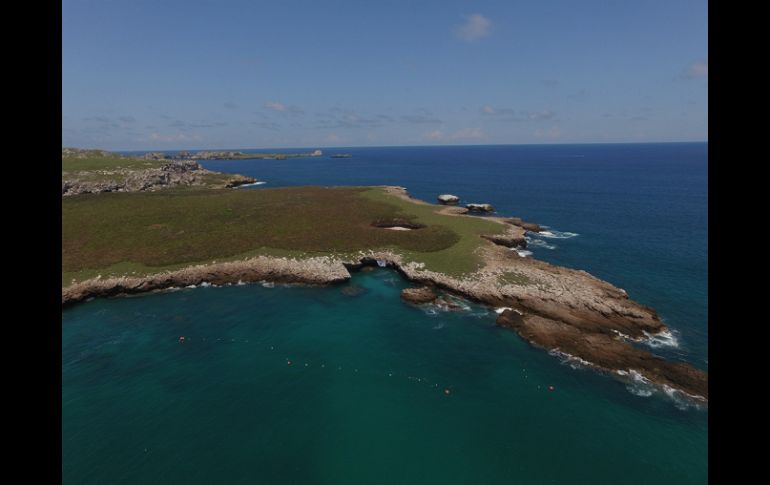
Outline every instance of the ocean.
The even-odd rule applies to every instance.
[[[497,328],[491,310],[470,303],[466,311],[455,313],[416,308],[400,302],[399,290],[410,285],[391,269],[357,273],[347,285],[323,288],[252,285],[185,289],[126,298],[98,299],[62,311],[62,438],[64,483],[456,483],[607,483],[707,483],[708,410],[691,406],[638,384],[625,384],[530,346],[511,331]],[[257,190],[292,185],[402,185],[415,197],[433,202],[439,193],[453,193],[466,202],[492,203],[500,215],[515,216],[549,227],[546,235],[529,235],[531,257],[587,271],[626,290],[631,298],[655,308],[673,332],[672,340],[653,344],[655,353],[708,370],[708,189],[708,145],[704,143],[347,148],[324,148],[324,157],[281,160],[203,161],[207,169],[251,175],[266,184],[237,190]],[[328,158],[332,153],[350,153],[352,158]]]

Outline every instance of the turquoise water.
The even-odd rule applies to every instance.
[[[257,285],[191,289],[140,297],[95,301],[63,311],[63,458],[65,483],[527,483],[705,483],[706,412],[679,409],[666,399],[634,397],[621,383],[584,370],[575,370],[520,340],[513,332],[496,328],[493,313],[475,306],[465,312],[432,314],[400,302],[399,291],[406,284],[393,270],[357,274],[351,283],[368,290],[357,296],[344,296],[341,288],[264,287]]]
[[[194,289],[88,302],[62,311],[62,420],[64,483],[518,483],[529,484],[706,483],[709,413],[566,363],[523,342],[515,333],[495,327],[495,314],[477,305],[458,313],[433,312],[401,303],[398,291],[408,284],[391,270],[355,274],[350,284],[366,288],[359,296],[345,296],[343,286],[319,288],[250,285]],[[467,202],[491,202],[504,215],[515,215],[550,226],[557,238],[530,237],[534,257],[586,270],[627,290],[632,298],[656,308],[678,338],[678,347],[658,347],[654,352],[708,369],[707,284],[707,144],[661,144],[657,145],[615,145],[371,148],[327,150],[354,154],[352,159],[205,161],[208,168],[250,174],[268,182],[263,186],[386,184],[405,185],[415,196],[430,200],[441,192],[457,193]]]

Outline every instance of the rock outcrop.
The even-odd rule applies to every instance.
[[[343,282],[350,279],[350,275],[341,261],[326,257],[320,257],[301,260],[260,256],[241,261],[219,263],[192,266],[187,268],[145,276],[104,278],[98,277],[76,283],[62,289],[62,306],[78,302],[90,297],[101,297],[125,294],[133,294],[174,287],[184,287],[206,283],[218,285],[239,282],[243,283],[263,281],[320,285]]]
[[[151,153],[147,153],[141,158],[148,160],[165,160],[171,158],[162,152],[149,152]]]
[[[237,187],[243,185],[252,184],[256,182],[256,179],[246,176],[238,174],[234,174],[225,185],[226,188],[232,188]]]
[[[401,298],[406,301],[411,303],[418,304],[430,303],[437,299],[436,293],[429,287],[424,286],[419,288],[407,288],[401,291]]]
[[[498,325],[516,330],[520,335],[533,344],[546,349],[554,349],[567,355],[581,359],[600,369],[626,375],[632,372],[638,373],[648,380],[672,388],[677,388],[690,395],[708,398],[708,379],[705,373],[686,364],[667,361],[624,342],[621,337],[600,333],[586,333],[573,326],[537,315],[529,315],[523,316],[511,310],[505,310],[496,320]]]
[[[538,224],[526,222],[520,218],[516,217],[504,218],[504,221],[508,223],[522,228],[528,231],[533,232],[542,232],[543,228]]]
[[[125,158],[122,156],[105,150],[93,149],[87,149],[63,147],[62,150],[62,158],[75,158],[79,159],[101,157],[106,157]]]
[[[700,401],[708,400],[708,377],[706,372],[684,363],[667,361],[649,351],[634,345],[669,331],[654,310],[631,300],[625,291],[582,271],[553,265],[530,258],[524,258],[507,248],[525,234],[525,229],[519,225],[507,225],[506,234],[484,236],[489,242],[476,249],[484,265],[473,273],[456,276],[426,269],[423,263],[406,260],[403,255],[389,250],[362,250],[356,257],[295,259],[262,256],[238,262],[203,265],[141,277],[95,278],[62,288],[62,305],[77,302],[89,297],[136,293],[164,288],[197,285],[203,282],[218,284],[263,281],[320,284],[343,282],[350,278],[349,270],[378,266],[395,268],[407,279],[420,287],[402,290],[401,298],[412,303],[449,304],[447,298],[437,296],[438,289],[496,308],[507,307],[497,319],[497,324],[515,331],[533,345],[572,356],[598,369],[609,371],[616,377],[634,375],[651,383]],[[399,197],[407,197],[405,190],[389,186],[388,191]],[[436,207],[440,212],[453,207]]]
[[[195,153],[187,151],[179,152],[171,158],[178,160],[222,160],[245,159],[285,159],[299,157],[320,157],[324,153],[320,150],[314,150],[313,152],[303,153],[246,153],[239,151],[200,151]]]
[[[525,248],[527,244],[524,230],[519,227],[511,227],[506,232],[501,234],[484,235],[480,236],[498,245],[510,248]]]
[[[62,196],[68,196],[89,193],[116,192],[134,192],[163,189],[167,187],[185,185],[191,186],[207,184],[207,177],[216,173],[204,169],[195,161],[174,161],[165,164],[159,168],[137,170],[121,169],[110,172],[96,172],[102,179],[91,179],[93,173],[87,172],[72,179],[62,180]],[[230,176],[224,187],[230,187],[257,182],[253,178],[240,175]]]
[[[457,196],[450,194],[442,194],[437,197],[437,198],[440,203],[446,205],[454,205],[458,203],[459,203],[460,198]]]
[[[487,212],[487,213],[495,211],[494,207],[490,204],[470,203],[465,206],[469,211],[480,212]]]

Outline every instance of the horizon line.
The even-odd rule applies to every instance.
[[[117,152],[152,152],[175,151],[231,151],[254,150],[264,150],[275,149],[279,150],[294,149],[360,148],[419,148],[442,147],[461,147],[484,146],[549,146],[572,145],[636,145],[659,144],[682,144],[703,143],[708,144],[708,140],[684,140],[680,141],[654,141],[632,142],[570,142],[548,143],[493,143],[459,144],[397,145],[352,145],[346,146],[340,145],[330,146],[316,145],[308,146],[254,147],[228,148],[185,148],[163,149],[127,149],[119,148],[111,149],[91,147],[80,149],[93,149]],[[80,148],[75,146],[66,146],[62,145],[62,148]]]

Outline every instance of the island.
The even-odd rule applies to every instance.
[[[290,158],[321,157],[324,153],[317,149],[311,152],[283,153],[244,153],[240,151],[201,151],[195,152],[181,151],[171,155],[161,152],[151,152],[144,155],[144,159],[157,160],[233,160],[256,159],[271,159],[284,160]]]
[[[688,364],[663,359],[639,344],[669,331],[653,309],[633,301],[625,291],[580,270],[564,268],[523,256],[513,249],[526,247],[526,232],[541,230],[540,226],[514,218],[475,215],[467,208],[430,203],[411,197],[406,188],[395,186],[347,187],[293,187],[235,191],[232,181],[245,179],[189,166],[196,182],[165,183],[141,189],[127,182],[117,190],[64,190],[65,184],[98,184],[103,178],[116,177],[133,180],[146,170],[177,173],[166,165],[172,162],[133,157],[119,157],[108,152],[62,150],[62,306],[97,297],[106,297],[197,285],[220,285],[265,282],[328,285],[348,281],[354,272],[370,266],[391,267],[415,285],[402,296],[404,304],[421,305],[449,301],[447,296],[462,297],[488,306],[498,312],[497,325],[514,331],[533,345],[576,360],[619,379],[641,379],[676,394],[706,403],[708,399],[708,374]]]
[[[192,186],[214,188],[228,188],[257,183],[256,179],[240,175],[225,174],[206,170],[195,161],[187,160],[156,159],[145,157],[131,157],[101,150],[88,150],[69,148],[63,148],[62,153],[62,197],[88,193],[115,192],[131,192],[150,191],[181,186]]]

